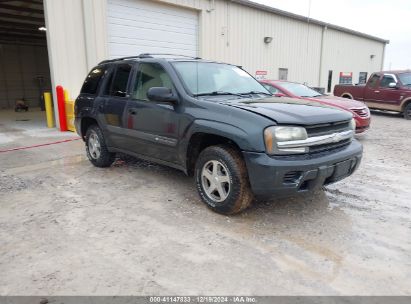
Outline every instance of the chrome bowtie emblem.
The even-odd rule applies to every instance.
[[[340,134],[336,133],[333,135],[333,142],[337,142],[341,141],[342,138]]]

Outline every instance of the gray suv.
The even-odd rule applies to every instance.
[[[85,142],[88,158],[96,167],[109,167],[115,159],[115,153],[120,152],[182,170],[189,175],[194,175],[198,192],[203,202],[217,213],[229,214],[239,212],[250,206],[255,196],[286,196],[310,191],[340,180],[352,174],[359,165],[362,155],[362,145],[354,139],[355,122],[349,112],[292,98],[274,98],[259,82],[238,66],[193,58],[156,54],[143,54],[138,56],[103,61],[90,72],[75,103],[75,122],[77,131]]]

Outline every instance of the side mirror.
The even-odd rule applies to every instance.
[[[285,97],[286,95],[282,93],[275,93],[274,96],[277,97]]]
[[[391,83],[390,82],[388,86],[390,87],[388,88],[397,88],[397,83],[393,82],[392,82]]]
[[[163,103],[173,103],[173,104],[177,102],[177,98],[173,93],[171,89],[164,87],[153,87],[148,90],[147,94],[148,100]]]

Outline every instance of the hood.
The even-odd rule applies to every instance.
[[[362,102],[356,100],[345,98],[333,96],[326,95],[322,95],[314,98],[307,98],[308,100],[313,101],[319,102],[332,106],[334,106],[345,109],[359,108],[363,108],[367,106]]]
[[[241,99],[231,100],[223,103],[230,106],[242,109],[259,114],[275,121],[280,124],[309,125],[327,123],[347,120],[351,119],[352,115],[351,113],[319,103],[314,103],[310,101],[300,99],[283,97],[279,98],[273,96],[272,98],[250,99]]]

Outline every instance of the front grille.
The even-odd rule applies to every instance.
[[[325,135],[344,131],[349,129],[350,121],[344,121],[342,122],[330,123],[318,125],[308,126],[305,127],[307,131],[308,137],[311,137]]]
[[[367,118],[369,115],[369,111],[365,108],[361,108],[357,109],[350,109],[358,115],[363,118]]]
[[[332,134],[350,130],[350,121],[343,121],[341,122],[332,123],[310,126],[306,126],[308,137],[313,137]],[[336,142],[312,146],[308,149],[310,154],[322,152],[331,150],[344,147],[348,145],[351,141],[351,139],[347,139]]]
[[[299,171],[291,171],[284,174],[283,181],[284,184],[294,184],[299,180],[301,176],[301,172]]]
[[[351,139],[346,139],[348,140],[345,140],[335,143],[320,145],[310,147],[310,153],[315,153],[327,151],[343,147],[347,145],[351,142]]]

